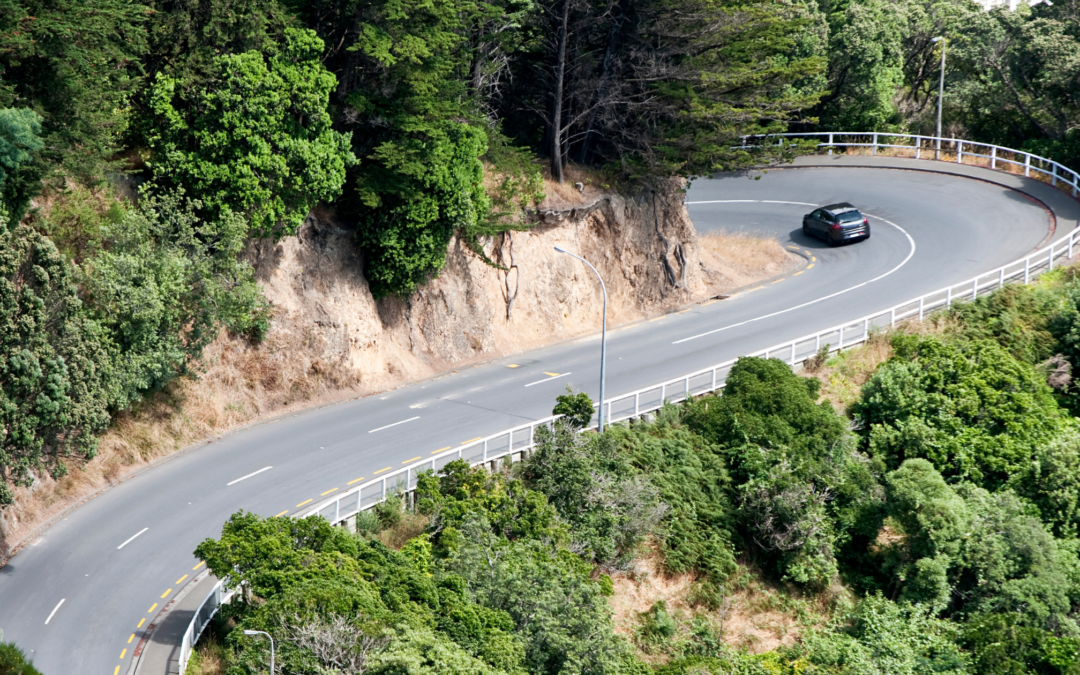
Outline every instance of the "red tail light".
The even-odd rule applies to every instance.
[[[863,219],[863,223],[864,225],[868,225],[868,219],[864,217]]]
[[[832,223],[831,225],[831,229],[836,230],[840,230],[842,226],[838,223]]]

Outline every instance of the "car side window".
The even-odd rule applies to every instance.
[[[824,220],[824,212],[819,209],[810,214],[812,218],[818,220]]]

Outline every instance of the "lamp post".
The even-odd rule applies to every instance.
[[[600,282],[603,295],[602,336],[600,374],[598,429],[599,433],[603,433],[604,427],[604,409],[606,346],[606,310],[607,300],[606,287],[602,278],[596,268],[583,258],[567,251],[559,246],[554,246],[557,252],[566,254],[581,261],[591,269],[596,275]]]
[[[931,38],[932,43],[941,42],[941,59],[939,83],[939,92],[936,123],[935,160],[940,160],[940,155],[942,128],[942,111],[946,49],[946,42],[943,36]]]
[[[270,675],[274,675],[275,670],[274,647],[274,642],[272,637],[268,632],[253,630],[249,630],[245,629],[242,633],[246,636],[265,635],[270,641],[271,650],[270,661]]]

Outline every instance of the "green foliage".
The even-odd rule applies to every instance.
[[[40,675],[39,671],[34,668],[31,661],[27,660],[24,653],[12,643],[0,643],[0,675]],[[0,639],[2,639],[2,634],[0,634]]]
[[[345,180],[345,170],[354,160],[348,147],[350,138],[333,130],[327,108],[329,95],[337,80],[320,62],[323,43],[312,31],[288,29],[282,46],[275,45],[265,54],[254,51],[217,57],[203,88],[186,91],[178,79],[159,72],[149,95],[153,123],[147,139],[152,150],[155,179],[161,184],[181,186],[202,202],[208,220],[227,219],[230,212],[246,217],[254,233],[265,236],[294,233],[315,203],[336,199]]]
[[[934,618],[932,611],[922,606],[905,603],[894,603],[879,595],[869,595],[859,603],[842,624],[829,631],[814,631],[805,637],[796,651],[812,664],[837,675],[924,675],[928,673],[947,673],[958,675],[969,672],[965,656],[955,645],[956,627],[948,622]]]
[[[556,397],[556,405],[552,412],[553,415],[563,415],[566,424],[575,429],[583,429],[590,424],[594,411],[594,406],[590,397],[584,392],[574,393],[572,389],[568,386],[565,394]]]
[[[259,339],[266,328],[268,307],[257,286],[250,265],[239,260],[247,225],[243,219],[228,212],[211,224],[196,217],[200,202],[184,199],[183,192],[158,196],[144,194],[140,208],[128,214],[120,223],[105,230],[106,250],[92,259],[82,281],[90,313],[110,335],[110,350],[117,355],[118,380],[114,400],[122,405],[137,398],[141,392],[163,386],[199,357],[203,348],[217,336],[222,327]]]
[[[44,148],[44,141],[40,138],[42,117],[32,110],[24,108],[0,108],[0,202],[4,202],[17,218],[24,212],[30,196],[19,189],[18,172],[21,166],[26,164],[34,158],[33,153]],[[6,217],[0,226],[7,226]]]
[[[48,470],[56,477],[67,471],[63,459],[74,454],[87,459],[96,453],[97,435],[109,422],[107,406],[114,401],[109,391],[112,362],[102,343],[102,328],[87,318],[77,294],[73,270],[48,239],[24,226],[19,226],[10,231],[0,232],[0,472],[16,485],[30,485],[34,479],[32,471]],[[12,497],[8,484],[0,482],[0,506],[11,503]]]
[[[897,92],[904,80],[902,39],[904,35],[904,4],[885,0],[853,0],[849,2],[822,2],[828,18],[829,27],[828,50],[829,58],[828,81],[829,91],[820,107],[820,114],[825,128],[849,131],[899,131],[900,119],[895,101]]]
[[[616,439],[622,449],[658,489],[660,498],[669,508],[657,533],[664,546],[664,566],[672,575],[698,571],[710,585],[702,590],[702,601],[712,605],[718,600],[714,585],[724,582],[736,569],[733,541],[737,540],[734,524],[736,511],[731,495],[732,486],[721,450],[679,423],[679,411],[672,405],[660,411],[655,424],[611,427],[606,433]]]
[[[581,435],[573,426],[557,421],[552,430],[540,428],[535,431],[535,449],[522,464],[521,477],[529,488],[543,494],[569,527],[576,548],[587,558],[602,564],[611,564],[629,555],[644,536],[655,528],[667,507],[659,501],[656,488],[632,466],[614,438],[608,435]]]
[[[780,576],[814,588],[828,585],[836,574],[836,547],[860,532],[868,515],[872,517],[880,507],[881,490],[870,461],[858,454],[842,420],[827,402],[815,403],[820,384],[817,380],[798,377],[781,361],[774,359],[742,358],[732,368],[721,397],[707,396],[687,405],[684,417],[687,426],[721,448],[731,477],[737,486],[738,516],[743,537],[754,543]]]
[[[870,453],[893,468],[908,458],[921,457],[929,460],[948,480],[968,479],[991,489],[1000,486],[1029,467],[1034,446],[1050,442],[1062,428],[1062,417],[1050,389],[1033,367],[1017,360],[995,343],[981,340],[947,342],[937,338],[899,335],[893,339],[896,356],[878,369],[864,387],[862,398],[853,408],[864,427]]]
[[[39,162],[20,178],[20,198],[12,202],[13,218],[21,217],[22,200],[36,195],[40,177],[52,167],[63,166],[65,170],[83,179],[100,177],[120,145],[128,123],[128,107],[131,96],[140,81],[139,60],[146,48],[145,23],[149,8],[127,0],[6,0],[0,13],[0,108],[31,108],[42,117],[41,132],[44,142]]]
[[[983,675],[1074,675],[1080,672],[1080,639],[1073,637],[1061,638],[1041,629],[1019,624],[1014,613],[980,615],[972,618],[964,627],[961,642],[971,653],[975,671]]]

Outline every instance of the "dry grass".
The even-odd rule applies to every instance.
[[[595,170],[573,164],[569,164],[564,170],[564,182],[560,183],[552,179],[549,167],[545,166],[543,171],[545,198],[540,205],[540,209],[545,211],[567,209],[592,203],[610,191],[610,180]],[[574,184],[580,183],[583,189],[579,190]]]
[[[698,581],[694,574],[667,575],[663,572],[662,560],[656,542],[647,542],[643,555],[636,559],[629,571],[612,575],[614,594],[610,599],[615,631],[633,640],[641,624],[642,616],[658,602],[664,602],[665,610],[679,622],[679,634],[671,642],[689,638],[692,621],[706,621],[727,644],[757,654],[793,644],[807,627],[824,625],[837,607],[850,602],[847,591],[838,586],[813,598],[803,598],[793,589],[767,583],[751,568],[742,566],[736,576],[728,582],[729,590],[715,610],[692,603]],[[663,662],[667,657],[661,654],[642,653],[641,657],[652,664]]]
[[[430,518],[425,515],[406,510],[402,513],[399,521],[392,526],[379,532],[377,536],[380,541],[391,549],[398,550],[409,540],[423,533],[430,523]]]
[[[227,649],[212,631],[208,631],[196,646],[188,663],[185,675],[225,675],[227,663]]]
[[[740,230],[735,232],[717,231],[700,235],[698,241],[703,250],[733,265],[740,265],[750,269],[758,270],[759,276],[772,270],[779,274],[788,263],[790,254],[773,234],[753,233]]]

